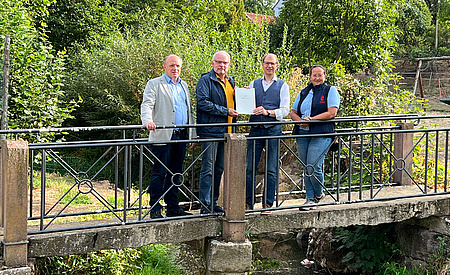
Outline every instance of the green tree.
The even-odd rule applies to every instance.
[[[333,0],[314,1],[310,0],[302,1],[286,0],[278,21],[278,30],[287,24],[289,31],[289,36],[293,46],[292,51],[296,65],[320,63],[328,65],[339,62],[351,72],[372,66],[385,66],[390,57],[390,53],[395,45],[395,29],[392,24],[397,15],[396,10],[392,8],[395,1]],[[272,39],[272,49],[279,47],[279,30]]]
[[[273,15],[274,13],[272,7],[275,3],[275,1],[273,0],[244,0],[245,10],[247,12],[259,14],[268,15]]]
[[[11,68],[8,124],[10,128],[47,128],[60,126],[65,119],[71,117],[71,112],[75,106],[74,102],[66,102],[62,100],[63,93],[62,84],[65,69],[64,62],[64,52],[56,52],[48,42],[44,32],[39,32],[33,25],[32,17],[38,12],[46,13],[46,8],[51,2],[50,0],[30,1],[8,0],[0,0],[0,35],[2,39],[7,34],[11,35]],[[43,135],[32,140],[50,138],[52,134]],[[40,28],[45,29],[45,22],[41,22]],[[33,6],[33,13],[27,7]],[[3,58],[3,46],[0,52]]]
[[[35,18],[35,22],[42,20],[47,22],[48,38],[56,50],[60,51],[73,47],[76,43],[81,44],[85,44],[98,35],[106,35],[108,32],[116,30],[118,26],[123,26],[120,8],[125,0],[121,1],[93,0],[82,0],[78,1],[66,0],[56,0],[48,8],[48,13]],[[144,3],[149,1],[143,1]]]
[[[447,0],[439,1],[438,24],[438,52],[434,54],[440,56],[446,56],[450,54],[450,2]],[[427,40],[430,46],[434,49],[435,45],[435,37],[436,33],[435,22],[434,20],[431,26],[429,32],[429,37]]]
[[[83,102],[75,113],[75,118],[66,124],[74,126],[109,125],[140,124],[139,109],[143,91],[148,80],[162,74],[164,57],[172,52],[183,58],[183,68],[181,76],[188,83],[195,107],[195,86],[202,73],[211,70],[211,60],[213,53],[219,50],[227,50],[231,55],[232,62],[230,74],[235,76],[239,86],[249,85],[250,81],[262,74],[260,64],[262,56],[268,52],[269,35],[266,26],[260,28],[244,17],[241,1],[232,2],[212,1],[198,1],[196,5],[183,7],[183,9],[170,7],[162,10],[158,15],[142,12],[138,15],[141,17],[139,27],[131,28],[126,32],[114,31],[103,37],[96,37],[92,47],[79,47],[72,63],[73,69],[67,81],[67,88],[71,97],[75,99],[79,97],[83,98]]]
[[[396,19],[395,23],[399,31],[397,41],[398,41],[398,45],[395,50],[395,55],[399,58],[413,59],[419,57],[429,56],[432,48],[429,40],[430,30],[432,18],[430,11],[423,0],[414,0],[412,1],[402,1],[397,4],[397,8],[399,15]]]

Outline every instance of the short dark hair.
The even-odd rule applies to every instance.
[[[325,75],[326,75],[326,68],[324,66],[320,65],[312,65],[310,69],[310,74],[311,76],[312,72],[313,69],[318,67],[322,69]]]

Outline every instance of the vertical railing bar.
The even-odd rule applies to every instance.
[[[425,168],[424,185],[424,191],[426,195],[428,193],[427,186],[428,168],[428,156],[429,138],[429,132],[427,132],[425,133],[426,139],[425,158]]]
[[[251,181],[252,183],[252,191],[251,189],[252,195],[252,206],[249,206],[253,208],[256,203],[256,178],[257,170],[255,157],[256,151],[256,140],[253,140],[252,145],[253,149],[252,154],[252,177]]]
[[[264,179],[264,186],[262,199],[261,204],[262,204],[262,208],[266,208],[267,207],[266,205],[268,186],[268,170],[267,172],[268,157],[269,153],[268,152],[268,143],[269,145],[268,139],[266,139],[262,142],[266,143],[264,144],[265,148],[265,160]]]
[[[364,149],[364,137],[366,137],[362,134],[361,136],[360,134],[360,158],[359,181],[359,198],[362,199],[362,195],[363,175],[363,169]]]
[[[114,193],[114,209],[117,209],[118,207],[118,191],[119,173],[119,156],[118,154],[119,150],[119,146],[116,146],[116,150],[115,165],[115,169],[114,184],[115,188]]]
[[[275,192],[276,192],[275,196],[276,200],[276,207],[279,207],[279,173],[281,166],[280,168],[281,163],[280,158],[281,157],[280,154],[281,147],[280,142],[280,138],[277,138],[277,149],[278,147],[276,159],[277,159],[277,168],[275,188],[276,188]],[[266,152],[268,151],[267,149]]]
[[[387,155],[389,155],[389,175],[393,174],[392,173],[392,171],[393,157],[391,153]],[[393,133],[390,133],[389,136],[390,152],[393,152]]]
[[[190,191],[191,189],[193,193],[194,192],[195,184],[195,163],[191,168],[191,172],[190,179],[191,177],[190,184]],[[192,150],[191,158],[191,162],[192,164],[195,160],[195,148],[197,147],[193,147]],[[189,194],[191,204],[195,203],[194,202],[194,196],[191,192],[191,194]]]
[[[219,143],[217,142],[213,142],[212,145],[212,170],[211,185],[210,192],[211,190],[210,199],[210,205],[206,205],[206,207],[210,207],[209,212],[214,213],[214,199],[215,191],[214,193],[215,185],[215,175],[216,171],[215,170],[217,154],[219,146]]]
[[[40,217],[40,230],[42,230],[44,229],[44,225],[45,205],[45,195],[46,187],[45,189],[46,177],[46,152],[44,148],[42,151],[42,155],[41,174],[41,203],[40,208],[41,212]]]
[[[382,133],[380,133],[380,143],[381,141],[380,147],[379,168],[379,183],[383,183],[383,156],[384,140],[383,138],[384,134]]]
[[[336,158],[336,152],[332,152],[331,155],[331,162],[332,160],[331,168],[330,183],[332,188],[336,187],[335,186],[334,179],[335,172]]]
[[[129,152],[128,167],[129,165],[128,174],[128,187],[127,192],[128,190],[128,198],[127,207],[131,207],[131,200],[132,182],[132,156],[133,146],[130,146],[129,148]]]
[[[124,223],[126,223],[127,213],[127,203],[128,199],[127,197],[128,191],[127,193],[128,185],[128,178],[127,180],[128,172],[128,159],[129,155],[128,150],[129,152],[129,146],[127,145],[125,145],[124,160],[124,189],[123,187],[124,192],[123,197],[124,195],[123,208],[123,219]]]
[[[438,174],[439,158],[438,160],[439,152],[439,131],[436,131],[436,139],[435,156],[435,164],[434,187],[434,192],[437,193],[438,188],[437,183],[438,185]]]
[[[342,140],[343,139],[339,138],[338,145],[337,157],[338,159],[337,176],[336,187],[337,191],[336,198],[337,196],[337,201],[340,201],[340,187],[341,179],[340,175],[341,169],[341,163],[340,159],[342,146]]]
[[[353,156],[353,135],[350,136],[349,145],[349,167],[348,172],[349,170],[348,181],[348,199],[350,202],[351,198],[351,182],[352,174],[353,160],[352,162]]]
[[[445,154],[445,161],[444,184],[444,192],[447,192],[447,187],[448,179],[447,181],[448,173],[448,164],[449,146],[449,132],[447,129],[446,134],[446,143],[444,152]]]
[[[373,198],[374,178],[375,175],[374,174],[375,154],[374,155],[375,151],[375,137],[373,133],[371,136],[371,172],[371,183],[370,192],[370,196],[371,200]]]
[[[142,193],[143,185],[143,160],[144,162],[143,155],[143,145],[140,145],[139,156],[139,190],[138,195],[139,193],[139,205],[138,216],[138,220],[142,220],[142,201],[143,191]]]
[[[29,205],[30,209],[30,217],[34,216],[33,215],[33,194],[34,180],[33,182],[34,176],[33,172],[34,170],[34,150],[30,150],[30,161],[31,159],[30,168],[30,201]]]

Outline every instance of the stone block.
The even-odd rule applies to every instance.
[[[241,243],[224,242],[222,241],[212,240],[209,245],[207,253],[207,275],[225,274],[229,275],[236,274],[247,274],[251,270],[252,252],[252,244],[248,241]]]
[[[420,226],[403,223],[399,223],[396,227],[397,236],[401,251],[404,253],[406,259],[416,264],[420,264],[426,266],[428,261],[430,260],[430,256],[434,254],[441,244],[438,237],[443,237],[443,235],[434,231],[428,229]]]
[[[34,274],[34,273],[30,267],[21,267],[19,268],[14,268],[2,270],[0,270],[0,275],[30,275]]]

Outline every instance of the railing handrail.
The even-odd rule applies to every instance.
[[[49,128],[16,129],[0,130],[0,134],[21,134],[44,133],[54,133],[73,132],[94,131],[117,130],[136,130],[145,129],[145,126],[141,125],[124,125],[120,126],[105,126],[83,127],[71,127]],[[430,116],[420,116],[416,114],[400,114],[398,115],[388,115],[366,116],[339,117],[329,120],[316,120],[308,121],[308,123],[323,123],[332,122],[336,123],[353,122],[381,121],[386,120],[417,120],[443,118],[450,118],[450,115]],[[185,125],[157,125],[157,129],[189,128],[200,127],[238,126],[242,126],[245,122],[245,126],[272,124],[276,125],[279,124],[297,124],[304,123],[301,121],[293,121],[290,119],[284,119],[283,121],[265,122],[255,122],[241,121],[234,123],[195,124]]]

